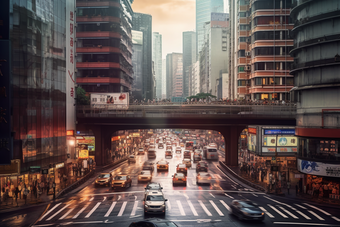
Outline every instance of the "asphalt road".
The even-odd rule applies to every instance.
[[[147,159],[147,155],[138,155],[136,164],[126,163],[115,169],[110,170],[115,174],[122,173],[130,174],[133,180],[131,188],[121,191],[115,191],[108,187],[95,187],[93,182],[77,193],[64,198],[51,204],[43,216],[39,216],[45,208],[40,207],[35,210],[25,210],[12,215],[8,215],[6,220],[1,219],[0,226],[28,226],[34,218],[39,219],[33,226],[105,226],[112,225],[122,227],[129,226],[130,222],[138,221],[153,217],[163,218],[173,221],[179,226],[194,226],[198,227],[209,226],[307,226],[340,226],[340,209],[317,206],[305,201],[293,200],[283,197],[268,195],[245,186],[221,172],[217,167],[217,162],[209,162],[209,171],[213,177],[211,185],[196,185],[195,163],[188,171],[188,179],[187,186],[172,186],[171,176],[175,171],[175,166],[182,161],[182,155],[174,154],[173,159],[167,159],[170,163],[168,172],[157,172],[155,167],[152,181],[162,183],[164,196],[168,199],[166,216],[151,215],[144,218],[143,209],[143,194],[146,183],[137,183],[137,176],[141,169],[143,162]],[[229,214],[229,205],[233,199],[249,199],[257,203],[266,214],[264,222],[240,221],[234,216]],[[165,149],[157,149],[157,157],[154,162],[164,158]]]

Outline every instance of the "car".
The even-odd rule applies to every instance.
[[[147,154],[148,158],[149,159],[156,159],[156,151],[153,149],[149,149],[148,152],[148,156]]]
[[[145,152],[144,148],[139,148],[138,151],[138,155],[144,155],[145,153]]]
[[[147,161],[143,163],[142,170],[150,170],[152,173],[154,170],[154,163]]]
[[[172,150],[173,149],[171,145],[167,145],[166,148],[166,150]]]
[[[212,177],[211,176],[209,173],[205,172],[199,172],[196,177],[196,183],[197,185],[202,184],[210,184],[211,182]]]
[[[187,168],[185,164],[178,164],[176,167],[176,172],[178,173],[182,173],[187,174]]]
[[[157,171],[164,170],[168,171],[169,167],[169,162],[168,162],[164,160],[161,160],[156,163],[157,167]]]
[[[184,143],[180,143],[180,147],[184,147]]]
[[[110,173],[100,173],[96,179],[95,182],[95,187],[101,185],[109,186],[111,184],[112,178],[112,174]]]
[[[174,187],[177,184],[184,184],[186,187],[187,182],[187,178],[185,174],[183,173],[178,172],[176,173],[172,176],[172,182]]]
[[[187,158],[191,159],[191,151],[187,150],[185,150],[183,154],[183,158]]]
[[[128,160],[129,163],[136,163],[136,159],[134,155],[129,155]]]
[[[166,214],[166,203],[167,199],[165,199],[163,193],[158,191],[151,191],[147,193],[144,199],[144,215],[146,215],[152,213],[160,213],[164,215]]]
[[[201,172],[208,172],[208,164],[204,161],[199,161],[196,165],[196,173]]]
[[[173,222],[168,220],[152,218],[153,219],[146,219],[142,221],[130,223],[129,227],[164,227],[178,227],[178,225]]]
[[[165,158],[169,157],[172,158],[173,157],[173,153],[172,150],[167,150],[165,153]]]
[[[200,153],[195,152],[193,156],[193,160],[194,162],[199,161],[203,160],[202,159],[202,157]]]
[[[152,180],[152,172],[149,170],[142,170],[139,174],[137,180],[138,178],[138,183],[141,182],[143,182],[147,181],[147,182]]]
[[[124,174],[120,174],[118,175],[117,175],[113,178],[111,186],[112,186],[112,189],[119,189],[131,187],[132,181],[130,175]]]
[[[145,188],[145,191],[144,196],[147,195],[148,192],[153,190],[154,191],[158,191],[162,192],[163,187],[162,187],[160,183],[153,182],[149,182]]]
[[[154,144],[150,144],[149,149],[150,150],[154,150],[156,148]]]
[[[175,141],[173,141],[172,144],[173,146],[177,146],[177,142]]]
[[[177,155],[178,154],[181,154],[182,149],[180,148],[182,147],[177,147],[175,151]]]
[[[256,220],[263,221],[265,217],[264,212],[259,208],[257,204],[252,202],[249,200],[233,200],[230,206],[230,214],[232,214],[238,217],[239,220]]]
[[[191,159],[185,158],[182,160],[183,165],[184,163],[188,169],[189,168],[190,168],[192,164],[191,163]]]
[[[158,145],[158,149],[163,149],[164,148],[164,144],[163,143],[159,143]]]

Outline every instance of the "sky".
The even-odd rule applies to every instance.
[[[187,31],[195,31],[195,0],[134,0],[132,6],[133,12],[143,13],[152,15],[152,31],[162,34],[162,55],[164,59],[168,53],[177,52],[182,54],[182,32]]]

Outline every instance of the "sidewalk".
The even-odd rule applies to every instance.
[[[292,187],[289,191],[289,195],[287,188],[282,188],[282,193],[277,196],[283,196],[290,199],[294,200],[298,199],[302,199],[310,201],[319,205],[332,205],[336,208],[339,208],[340,204],[340,200],[334,200],[326,198],[318,198],[314,196],[308,194],[302,193],[296,193],[295,188],[293,189]],[[258,181],[256,181],[246,174],[242,172],[242,174],[239,167],[233,167],[227,166],[231,171],[226,170],[221,164],[220,166],[228,172],[229,172],[235,177],[241,181],[251,186],[257,185],[259,188],[261,190],[268,194],[272,194],[275,195],[275,193],[273,192],[268,192],[268,188],[266,183]]]

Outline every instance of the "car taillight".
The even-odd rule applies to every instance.
[[[209,181],[211,178],[212,177],[208,177]]]
[[[177,168],[177,172],[179,169],[180,168]]]
[[[186,170],[188,169],[186,168],[185,168]]]

